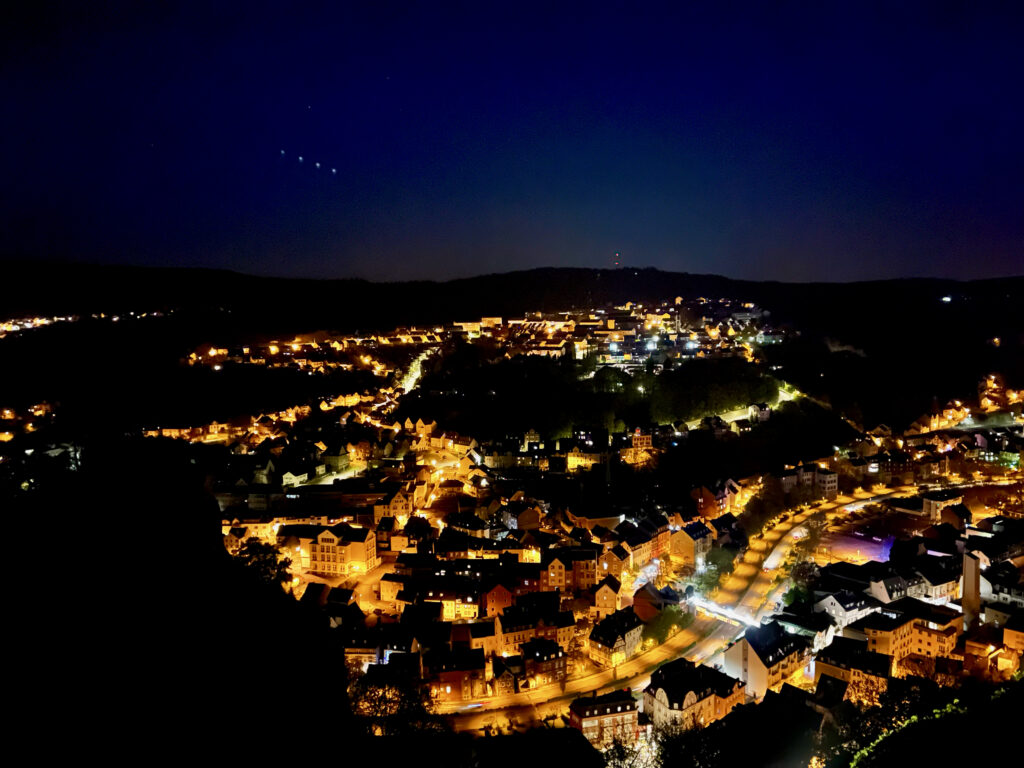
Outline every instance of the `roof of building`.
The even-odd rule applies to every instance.
[[[783,612],[774,618],[787,629],[801,633],[817,634],[825,632],[836,625],[828,614],[822,612],[805,614],[806,613],[797,613]]]
[[[634,603],[638,600],[645,600],[656,606],[678,605],[681,599],[680,595],[672,587],[668,586],[661,589],[656,588],[653,583],[648,582],[634,593]]]
[[[838,706],[844,701],[849,684],[848,682],[823,672],[819,679],[813,696],[811,700],[819,706],[828,709]]]
[[[600,696],[594,695],[575,699],[570,705],[570,711],[581,717],[599,716],[617,711],[616,707],[622,707],[626,711],[637,711],[637,702],[633,697],[632,692],[628,689],[617,690]]]
[[[849,670],[856,670],[879,677],[889,677],[893,658],[885,654],[869,651],[865,641],[842,637],[836,637],[830,645],[819,651],[816,657],[816,661]]]
[[[694,692],[699,701],[712,694],[725,698],[732,694],[739,681],[711,667],[690,661],[684,658],[679,658],[664,665],[652,673],[650,683],[645,692],[655,696],[659,689],[664,690],[670,706],[681,705],[690,691]]]
[[[628,633],[643,624],[631,607],[626,607],[611,614],[596,624],[591,631],[589,638],[591,642],[595,642],[607,648],[613,648],[620,638],[624,638]]]
[[[697,540],[705,538],[712,535],[712,531],[704,522],[698,520],[685,524],[681,530],[693,540]]]
[[[752,627],[747,629],[744,636],[748,644],[765,666],[770,667],[789,655],[806,650],[807,642],[801,637],[788,633],[781,624],[773,621],[758,627]]]
[[[621,561],[627,561],[630,557],[630,552],[620,543],[613,547],[606,553],[616,558]]]
[[[526,659],[544,661],[564,655],[564,652],[559,644],[554,640],[547,638],[534,638],[521,645],[522,656]]]
[[[469,629],[470,636],[475,639],[495,636],[495,623],[493,618],[471,622],[466,625]]]
[[[854,592],[850,590],[841,590],[823,599],[833,598],[845,611],[860,610],[877,604],[877,601],[864,593]]]
[[[963,492],[956,489],[941,489],[925,493],[922,498],[932,501],[936,501],[940,502],[945,501],[951,501],[954,499],[963,499]]]

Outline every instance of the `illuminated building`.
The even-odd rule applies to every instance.
[[[779,623],[773,622],[762,626],[749,628],[741,638],[725,651],[723,668],[726,674],[744,681],[747,693],[760,701],[769,689],[777,690],[784,681],[799,671],[809,658],[808,644],[804,638],[789,634]]]
[[[654,727],[675,726],[687,729],[706,726],[728,714],[736,706],[743,703],[745,696],[745,687],[743,682],[713,668],[681,658],[665,664],[652,674],[650,683],[643,693],[643,710],[650,718]]]
[[[570,727],[580,730],[591,744],[599,748],[608,747],[614,740],[629,745],[635,742],[639,734],[638,713],[638,705],[628,688],[603,695],[577,698],[570,705]]]
[[[639,646],[644,625],[630,606],[616,612],[600,621],[592,630],[589,637],[589,656],[594,663],[600,666],[616,666],[633,656]]]

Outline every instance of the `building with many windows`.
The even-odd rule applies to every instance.
[[[627,688],[599,696],[595,695],[576,699],[570,705],[570,727],[580,730],[590,743],[597,748],[608,747],[616,740],[626,744],[634,744],[639,734],[638,706],[630,690]]]
[[[724,671],[731,676],[746,682],[746,692],[758,700],[763,699],[769,689],[777,690],[790,677],[798,672],[809,660],[809,645],[804,638],[789,633],[776,621],[764,625],[747,629],[744,636],[727,648],[724,657]]]
[[[743,703],[745,696],[745,687],[743,682],[730,677],[714,668],[679,658],[662,666],[651,675],[651,681],[643,695],[643,710],[655,727],[672,726],[688,729],[705,726],[725,716],[736,706]]]
[[[568,654],[556,641],[546,638],[536,638],[521,645],[526,676],[531,688],[535,688],[546,685],[564,683],[567,677],[567,666]]]
[[[589,656],[594,663],[600,666],[615,666],[633,656],[640,643],[643,628],[643,624],[632,608],[632,606],[615,612],[598,623],[592,630],[589,637]]]
[[[845,636],[867,641],[868,650],[892,656],[896,666],[895,674],[900,675],[900,664],[905,658],[913,655],[932,658],[953,657],[962,630],[963,618],[959,612],[942,606],[932,605],[913,598],[904,598],[884,606],[876,613],[871,614],[848,626],[844,631]]]
[[[280,527],[277,533],[277,540],[283,554],[292,560],[293,566],[301,571],[323,576],[345,576],[367,572],[376,568],[379,562],[376,549],[376,533],[371,529],[343,523],[332,526],[306,525],[287,525]]]
[[[844,681],[848,684],[844,698],[866,705],[877,705],[881,695],[886,692],[889,678],[893,670],[893,660],[890,656],[868,650],[866,642],[840,637],[835,639],[831,645],[819,651],[814,662],[814,678],[816,687],[821,675],[828,675]]]

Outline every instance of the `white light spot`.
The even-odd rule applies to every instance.
[[[300,163],[303,162],[303,157],[299,155],[298,160]]]
[[[316,162],[315,165],[315,167],[319,169],[321,167],[319,162]]]

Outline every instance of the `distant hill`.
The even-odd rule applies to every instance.
[[[833,405],[856,422],[872,425],[884,420],[901,429],[935,403],[954,398],[971,399],[981,376],[996,370],[1013,386],[1024,387],[1024,277],[964,282],[935,279],[904,279],[872,282],[807,284],[732,280],[723,276],[668,272],[643,268],[603,269],[546,268],[438,282],[377,283],[361,280],[318,280],[259,277],[222,270],[43,264],[12,262],[0,265],[5,278],[0,296],[0,319],[30,315],[109,313],[177,309],[174,322],[142,325],[120,347],[132,350],[132,370],[145,370],[144,356],[173,361],[202,343],[231,343],[319,330],[368,331],[412,324],[429,325],[492,316],[515,317],[530,311],[551,311],[633,301],[659,301],[676,297],[727,297],[755,302],[771,312],[771,321],[801,331],[796,342],[764,349],[773,373]],[[57,363],[71,370],[90,368],[93,348],[117,348],[108,332],[83,323],[81,328],[28,333],[18,343],[0,343],[0,368],[23,372],[14,380],[35,391],[28,379],[60,376],[49,367]],[[84,359],[75,363],[69,353],[81,344]],[[64,350],[58,359],[51,354],[56,347]]]
[[[664,300],[675,296],[747,299],[769,308],[779,320],[801,323],[840,313],[859,315],[893,311],[905,315],[905,308],[935,310],[940,297],[947,294],[969,299],[974,308],[999,302],[1024,291],[1024,277],[967,282],[933,279],[907,279],[853,283],[792,283],[741,281],[721,276],[659,271],[648,268],[599,269],[547,268],[488,275],[442,282],[422,281],[384,283],[353,279],[317,280],[253,276],[225,270],[15,262],[0,263],[6,289],[0,293],[0,317],[180,308],[204,311],[225,309],[262,327],[285,325],[292,329],[367,329],[474,319],[484,315],[516,316],[528,312],[599,306],[611,302]]]

